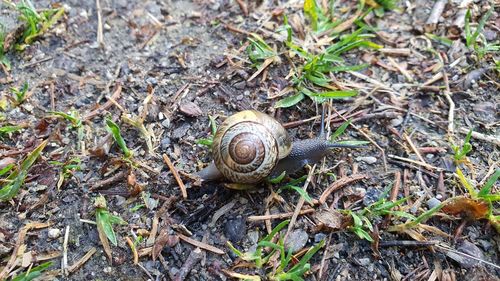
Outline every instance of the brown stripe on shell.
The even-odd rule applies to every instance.
[[[257,183],[270,174],[278,160],[278,150],[277,143],[272,134],[266,127],[261,124],[250,121],[243,121],[235,124],[223,124],[216,135],[213,146],[214,160],[218,168],[227,179],[234,182],[245,183]],[[254,159],[243,158],[238,160],[238,158],[234,157],[237,153],[234,147],[230,146],[237,144],[246,146],[246,153],[250,155],[255,155]]]

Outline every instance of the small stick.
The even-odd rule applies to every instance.
[[[328,247],[330,244],[332,236],[332,233],[330,233],[329,237],[328,235],[328,240],[326,244],[327,246],[327,247],[324,252],[320,265],[320,268],[318,272],[317,279],[319,280],[323,280],[322,276],[324,272],[323,271],[325,267],[327,257],[329,250],[328,252]]]
[[[404,69],[391,57],[387,57],[387,58],[391,65],[404,75],[405,77],[409,82],[413,82],[414,79],[412,78],[408,72]]]
[[[339,179],[330,185],[322,194],[319,200],[319,204],[324,204],[329,195],[333,192],[350,183],[363,179],[368,178],[368,174],[357,174],[347,177],[343,177]]]
[[[444,73],[440,72],[438,73],[437,73],[432,77],[422,84],[420,87],[429,86],[443,78],[443,74]]]
[[[272,214],[256,216],[249,216],[246,221],[253,222],[265,220],[285,219],[293,216],[293,212],[285,212],[287,213]],[[299,211],[299,215],[309,214],[315,212],[315,209],[311,208],[303,210]]]
[[[179,233],[177,233],[177,236],[182,240],[197,247],[220,255],[224,254],[224,251],[220,249],[205,243],[195,240],[184,235]]]
[[[252,35],[251,34],[250,32],[240,29],[229,24],[224,24],[224,25],[228,30],[239,33],[244,34],[248,36]]]
[[[68,258],[67,253],[68,243],[69,237],[70,227],[71,226],[67,225],[65,230],[65,234],[63,244],[63,256],[61,264],[61,269],[62,273],[64,276],[68,276],[69,273],[68,268]]]
[[[401,185],[401,173],[400,171],[396,171],[394,177],[395,177],[393,186],[389,197],[389,201],[394,202],[396,201]],[[383,228],[387,227],[387,226],[389,223],[391,218],[391,214],[388,214],[382,223]]]
[[[51,110],[54,111],[55,111],[55,86],[54,82],[51,82],[49,88],[50,97],[51,103]]]
[[[108,100],[105,104],[89,113],[83,118],[86,122],[87,121],[93,118],[109,108],[114,103],[110,100]],[[112,95],[111,98],[116,101],[120,96],[122,91],[122,86],[119,84],[118,83],[115,91]]]
[[[129,171],[120,171],[120,172],[106,179],[97,182],[88,190],[93,191],[98,190],[104,187],[112,184],[122,180],[127,176],[128,172]]]
[[[30,67],[38,64],[41,63],[49,61],[53,59],[53,57],[49,57],[33,62],[29,63],[19,66],[20,69],[22,69]]]
[[[494,144],[498,146],[500,146],[500,138],[483,134],[478,132],[473,131],[471,135],[472,138],[483,140]],[[465,128],[461,128],[460,127],[459,132],[463,134],[467,134],[469,131],[470,130]]]
[[[182,196],[185,199],[187,199],[187,191],[185,186],[181,179],[177,170],[172,163],[167,154],[163,154],[163,158],[165,163],[166,163],[173,175],[179,186],[181,190]]]
[[[138,255],[137,250],[134,244],[130,238],[130,237],[127,236],[126,239],[126,241],[130,248],[133,254],[133,261],[136,266],[138,263]]]
[[[102,13],[100,2],[100,0],[96,0],[97,17],[98,21],[97,32],[97,42],[99,47],[103,49],[105,47],[104,43],[103,34]]]
[[[140,264],[137,264],[140,269],[144,271],[149,278],[149,280],[154,280],[154,278],[151,274],[145,267]]]
[[[387,241],[381,241],[378,246],[385,247],[414,247],[431,246],[435,245],[439,242],[435,241],[423,241],[403,240],[391,240]]]
[[[347,72],[354,76],[361,79],[371,83],[375,85],[380,88],[391,91],[391,92],[395,92],[391,87],[381,82],[370,77],[365,75],[358,72],[353,71],[349,71]]]
[[[415,164],[423,167],[428,169],[429,170],[433,171],[434,170],[438,171],[442,171],[443,169],[423,162],[411,159],[398,156],[389,154],[388,157],[394,159],[398,160]]]
[[[407,48],[382,48],[377,50],[380,52],[386,54],[392,55],[409,56],[411,55],[411,49]]]
[[[248,16],[249,13],[248,8],[245,2],[246,1],[240,0],[236,0],[236,1],[238,4],[240,8],[245,16]]]
[[[303,205],[305,201],[305,197],[301,196],[297,204],[294,212],[292,216],[286,233],[283,240],[286,241],[288,235],[293,228],[297,218],[299,215]],[[314,164],[310,170],[307,178],[304,184],[303,189],[306,192],[307,188],[311,181],[311,179],[314,174],[315,168],[316,168],[316,164]]]
[[[197,264],[202,260],[203,255],[200,249],[198,248],[197,248],[192,251],[191,251],[189,255],[182,266],[176,274],[172,279],[174,281],[180,281],[185,280],[189,273],[195,266]]]
[[[263,71],[272,63],[276,60],[275,59],[274,57],[270,57],[265,60],[259,68],[247,81],[248,82],[252,81],[255,78]]]
[[[403,136],[404,138],[408,143],[419,159],[422,162],[426,163],[426,162],[422,156],[421,157],[420,151],[416,148],[414,144],[410,138],[406,133],[403,133]]]
[[[439,176],[436,174],[426,169],[422,169],[421,167],[417,166],[411,164],[406,162],[400,161],[393,159],[389,159],[389,162],[407,168],[418,171],[420,171],[436,179],[438,179]]]
[[[82,266],[85,263],[96,253],[97,249],[94,247],[92,247],[83,257],[71,266],[68,269],[69,273],[72,273]]]
[[[437,1],[436,1],[431,11],[431,13],[429,17],[426,22],[425,27],[426,32],[431,32],[435,29],[438,22],[444,10],[446,3],[447,5],[448,0],[439,0]]]
[[[448,137],[451,141],[452,140],[454,133],[454,116],[455,104],[451,98],[451,93],[447,75],[445,71],[443,69],[442,74],[443,72],[443,78],[446,88],[444,92],[444,94],[449,104],[448,125]]]
[[[446,193],[444,181],[444,173],[441,171],[439,174],[438,180],[437,183],[436,194],[441,196],[442,197],[438,199],[444,200],[445,198],[446,200]]]

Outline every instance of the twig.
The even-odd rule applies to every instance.
[[[324,204],[329,195],[333,192],[337,190],[346,185],[359,180],[368,178],[368,174],[356,174],[348,177],[344,177],[339,179],[330,185],[322,194],[319,200],[319,204]]]
[[[140,269],[143,270],[150,279],[148,280],[154,280],[154,278],[148,270],[143,266],[141,264],[137,264]]]
[[[409,56],[411,55],[411,49],[407,48],[382,48],[377,50],[379,51],[379,52],[390,55]]]
[[[272,57],[265,59],[265,60],[255,73],[246,81],[249,82],[251,81],[255,78],[263,71],[272,63],[276,60],[275,59],[276,58]]]
[[[427,163],[411,159],[394,155],[389,154],[388,157],[394,159],[398,160],[415,164],[423,167],[431,171],[441,171],[444,169],[437,167],[436,167]]]
[[[455,15],[455,19],[453,22],[452,26],[458,29],[458,31],[462,30],[464,26],[465,18],[466,13],[468,9],[468,6],[474,1],[472,0],[462,0],[462,1],[458,7],[459,8],[458,13],[457,11]]]
[[[444,73],[440,72],[438,73],[437,73],[432,77],[422,84],[420,87],[429,86],[434,83],[438,81],[443,78],[443,74]]]
[[[83,257],[71,266],[68,268],[68,272],[71,273],[72,273],[82,266],[85,263],[92,257],[92,255],[96,253],[97,249],[94,247],[92,247]]]
[[[200,249],[201,248],[197,248],[192,251],[191,252],[182,266],[178,272],[173,279],[173,281],[180,281],[185,280],[185,279],[189,273],[194,267],[201,259],[203,255]]]
[[[413,165],[409,163],[398,160],[393,159],[389,159],[389,162],[407,168],[414,170],[420,171],[436,179],[438,179],[439,176],[436,174],[426,169],[422,169],[421,167]]]
[[[286,241],[288,236],[288,235],[293,228],[297,218],[299,215],[303,205],[305,201],[305,197],[301,196],[297,204],[293,214],[290,221],[286,234],[284,236],[283,240]],[[314,164],[310,170],[309,172],[306,180],[303,187],[304,192],[306,192],[307,188],[311,181],[311,179],[314,174],[315,168],[316,168],[316,164]]]
[[[473,131],[471,135],[472,138],[483,140],[494,144],[498,146],[500,146],[500,138],[483,134],[478,132]],[[469,131],[470,130],[465,128],[461,128],[460,127],[459,132],[466,135]]]
[[[361,79],[371,83],[375,85],[380,88],[391,91],[391,92],[395,92],[391,87],[383,83],[365,75],[358,72],[353,71],[349,71],[347,72],[354,76]]]
[[[209,223],[209,227],[213,227],[219,218],[230,211],[236,203],[236,200],[233,200],[223,206],[213,214],[211,222]]]
[[[322,276],[324,272],[323,272],[326,262],[326,261],[328,254],[328,247],[330,244],[332,236],[332,233],[330,233],[329,237],[328,235],[328,240],[326,244],[327,247],[324,252],[323,255],[317,277],[318,280],[323,280]]]
[[[414,247],[431,246],[435,245],[440,242],[436,241],[423,241],[403,240],[390,240],[388,241],[381,241],[379,244],[380,247]]]
[[[103,33],[102,14],[101,6],[100,4],[100,0],[96,0],[97,18],[98,22],[97,31],[97,42],[99,47],[103,49],[104,49],[105,45],[104,42]]]
[[[97,182],[88,190],[93,191],[98,190],[104,187],[120,181],[124,179],[127,176],[128,172],[129,171],[121,171],[116,174],[106,179]]]
[[[431,11],[431,13],[429,17],[426,22],[425,26],[426,32],[431,32],[435,29],[440,17],[444,10],[446,3],[447,5],[448,0],[439,0],[437,1],[436,1]]]
[[[409,82],[413,82],[414,79],[412,78],[408,72],[404,69],[391,57],[387,57],[387,58],[391,65],[404,75],[405,77]]]
[[[420,151],[416,148],[414,144],[410,138],[406,133],[403,133],[403,136],[404,138],[408,143],[419,159],[422,162],[426,163],[426,162],[422,156],[421,157]]]
[[[127,236],[126,239],[126,241],[130,248],[132,252],[133,256],[133,261],[135,265],[137,265],[139,260],[137,259],[139,259],[138,255],[137,250],[134,244],[130,238],[130,237]]]
[[[220,255],[224,254],[224,251],[220,249],[205,243],[195,240],[184,235],[179,233],[177,233],[178,237],[182,240],[197,247]]]
[[[458,251],[450,247],[443,243],[442,243],[435,245],[437,248],[451,252],[456,254],[461,255],[470,259],[472,259],[483,263],[489,265],[498,269],[500,269],[500,266],[495,264],[465,253]]]
[[[244,0],[236,0],[236,1],[238,4],[240,8],[245,16],[248,16],[249,14],[248,8]]]
[[[444,91],[444,94],[449,104],[448,125],[448,136],[449,140],[453,140],[454,130],[454,116],[455,104],[451,98],[451,93],[447,75],[445,71],[443,69],[442,74],[443,72],[443,78],[446,88]]]
[[[86,122],[87,121],[93,118],[109,108],[114,103],[110,100],[108,100],[105,104],[89,113],[83,118]],[[114,93],[112,94],[111,99],[115,101],[119,99],[120,96],[122,91],[122,87],[121,84],[117,83],[116,89]]]
[[[63,256],[61,264],[61,269],[62,273],[64,276],[68,276],[69,272],[68,271],[68,257],[67,253],[68,243],[69,237],[70,227],[71,226],[67,225],[65,231],[65,233],[63,245]]]
[[[181,190],[182,196],[185,199],[187,199],[187,191],[185,186],[181,179],[177,170],[172,163],[169,158],[166,154],[163,154],[163,158],[165,163],[166,163],[173,175],[179,186]]]
[[[401,185],[401,173],[400,171],[396,171],[394,175],[394,181],[389,198],[389,201],[394,202],[396,201]],[[386,227],[387,227],[391,219],[391,214],[389,213],[385,218],[382,224],[384,229]]]
[[[244,34],[248,36],[252,35],[251,34],[250,32],[240,29],[229,24],[224,24],[224,25],[228,30],[239,33]]]
[[[38,64],[49,61],[53,59],[53,57],[48,57],[37,61],[21,65],[21,66],[18,67],[21,69],[22,69],[26,68],[31,67]]]
[[[292,217],[294,213],[292,212],[288,212],[284,213],[274,214],[255,216],[249,216],[246,221],[253,222],[265,220],[284,219],[287,218]],[[315,209],[311,208],[303,210],[299,211],[299,215],[309,214],[315,212]]]

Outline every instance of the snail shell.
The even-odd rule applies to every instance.
[[[218,129],[213,141],[212,151],[215,165],[225,178],[232,182],[243,183],[255,183],[259,182],[270,174],[279,160],[286,157],[290,152],[292,148],[292,144],[291,139],[283,126],[275,119],[261,112],[250,110],[246,110],[235,114],[227,118]]]

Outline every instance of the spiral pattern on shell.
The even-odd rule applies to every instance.
[[[242,183],[257,183],[269,175],[274,168],[278,160],[286,156],[289,152],[291,148],[291,142],[285,129],[274,119],[262,113],[254,111],[242,111],[228,118],[219,128],[215,136],[212,148],[216,167],[223,174],[225,178],[233,182]]]

